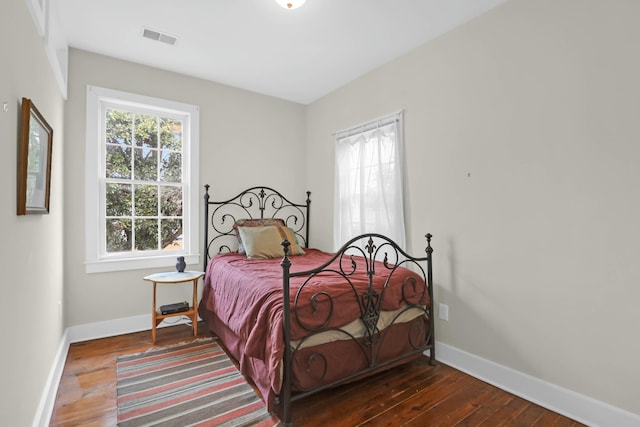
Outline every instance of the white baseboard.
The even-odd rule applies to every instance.
[[[151,329],[151,314],[146,314],[131,317],[115,319],[99,322],[74,326],[68,328],[69,342],[73,343],[114,336],[143,331]],[[158,328],[190,323],[189,319],[185,317],[177,317],[170,321],[165,321],[158,326]]]
[[[640,427],[640,415],[629,412],[592,398],[572,391],[466,352],[455,347],[436,341],[436,358],[443,363],[451,366],[472,376],[548,409],[566,416],[587,425],[594,427]]]
[[[436,341],[437,360],[511,393],[587,425],[595,427],[640,427],[640,415],[635,414],[542,380],[477,356],[441,342]],[[59,384],[67,357],[69,346],[72,343],[148,330],[150,330],[150,315],[147,314],[70,327],[64,332],[33,423],[33,427],[44,427],[49,425]],[[158,325],[163,327],[190,322],[188,318],[180,318],[175,323]]]
[[[48,378],[33,422],[32,427],[44,427],[49,426],[55,402],[57,391],[66,361],[70,344],[85,341],[147,330],[151,330],[151,314],[141,315],[69,327],[64,332]],[[163,322],[158,328],[190,323],[190,319],[183,317],[176,317],[174,323]]]
[[[50,372],[42,394],[41,399],[32,424],[33,427],[44,427],[49,426],[51,417],[53,410],[58,388],[63,371],[67,356],[69,347],[69,343],[67,331],[65,330],[60,343]]]

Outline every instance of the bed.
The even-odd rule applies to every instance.
[[[286,425],[290,424],[292,402],[322,390],[362,378],[410,361],[425,354],[435,363],[431,234],[426,235],[426,257],[412,257],[390,239],[380,234],[370,233],[354,237],[333,254],[309,246],[310,192],[303,203],[295,203],[270,187],[252,187],[229,199],[213,202],[205,185],[204,269],[206,273],[199,311],[200,316],[238,362],[242,373],[253,380],[270,410],[275,410]]]

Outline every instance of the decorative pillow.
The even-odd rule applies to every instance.
[[[283,248],[281,242],[286,239],[291,243],[289,253],[289,255],[301,255],[305,253],[296,242],[295,234],[290,228],[281,226],[245,227],[239,226],[238,230],[245,249],[247,258],[253,259],[278,258],[284,256]]]
[[[238,253],[242,254],[246,253],[244,247],[242,240],[238,231],[238,227],[251,227],[274,226],[286,226],[284,220],[280,218],[264,218],[262,219],[238,219],[235,223],[233,227],[236,233],[236,236],[238,240]]]

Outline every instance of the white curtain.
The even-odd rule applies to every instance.
[[[396,242],[400,247],[405,248],[405,234],[402,178],[403,174],[402,114],[398,113],[336,134],[336,146],[334,224],[334,249],[336,250],[351,238],[363,233],[379,233],[387,236]]]

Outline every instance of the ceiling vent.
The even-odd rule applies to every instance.
[[[162,42],[171,45],[175,45],[177,38],[173,36],[164,33],[146,28],[143,28],[143,37]]]

